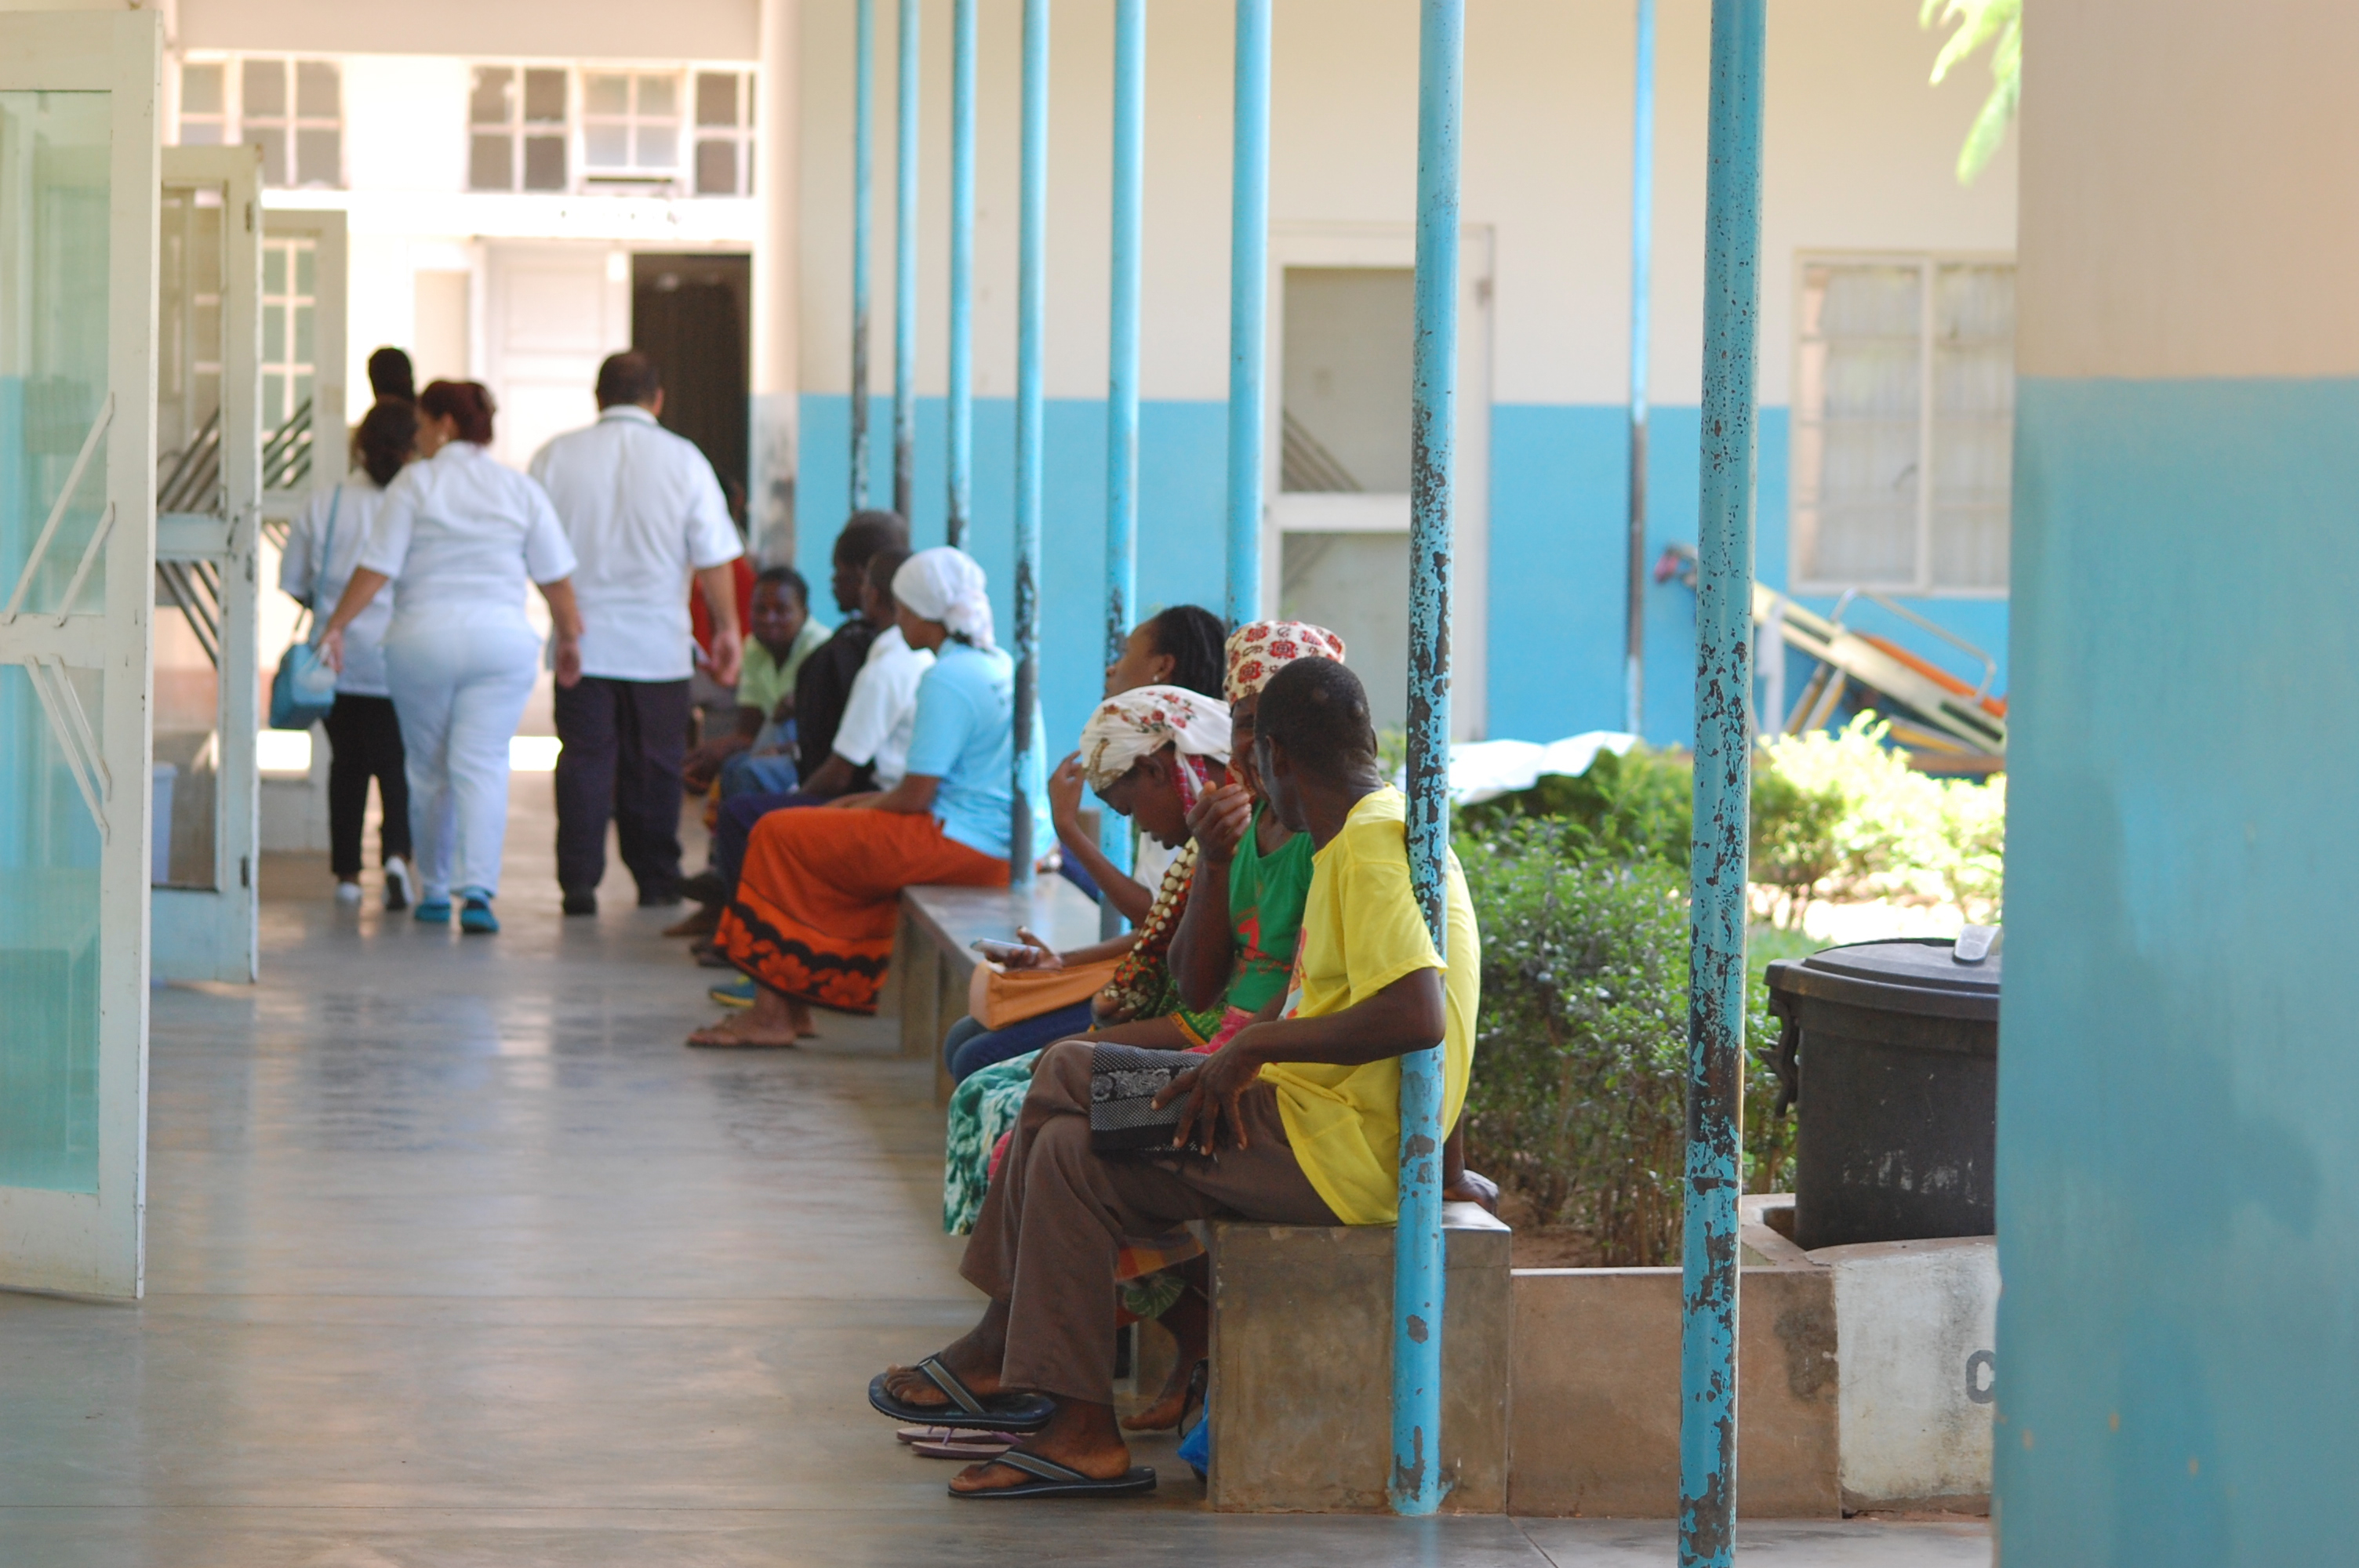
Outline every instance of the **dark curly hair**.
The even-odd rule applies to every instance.
[[[1225,627],[1220,618],[1209,611],[1196,605],[1183,604],[1167,608],[1143,623],[1155,652],[1175,661],[1169,684],[1220,700],[1223,698]]]
[[[1261,694],[1256,717],[1256,737],[1283,746],[1296,767],[1321,778],[1341,779],[1376,765],[1377,745],[1364,686],[1357,675],[1340,663],[1320,658],[1300,658],[1280,669]]]

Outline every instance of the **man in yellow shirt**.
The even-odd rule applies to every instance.
[[[962,1271],[991,1299],[976,1329],[918,1368],[892,1368],[871,1385],[872,1404],[897,1418],[1028,1433],[1003,1458],[970,1466],[950,1484],[952,1496],[1116,1496],[1152,1489],[1153,1471],[1134,1469],[1112,1406],[1110,1356],[1116,1250],[1125,1238],[1158,1236],[1190,1220],[1229,1216],[1289,1225],[1390,1224],[1397,1204],[1399,1057],[1440,1044],[1443,1050],[1445,1129],[1455,1124],[1470,1076],[1479,984],[1479,935],[1455,858],[1447,866],[1447,967],[1431,942],[1409,884],[1403,797],[1383,781],[1364,687],[1343,665],[1306,658],[1283,669],[1260,696],[1256,759],[1274,812],[1317,846],[1295,972],[1287,1000],[1173,1083],[1158,1103],[1183,1103],[1170,1154],[1100,1154],[1090,1147],[1091,1044],[1074,1040],[1048,1047],[966,1252]]]

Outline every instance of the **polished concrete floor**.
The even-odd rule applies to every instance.
[[[1619,1521],[1212,1517],[1167,1444],[1143,1450],[1166,1482],[1152,1503],[1089,1505],[951,1503],[944,1466],[901,1452],[864,1401],[872,1370],[939,1346],[975,1310],[939,1226],[940,1126],[924,1066],[896,1059],[886,1026],[833,1018],[799,1052],[728,1056],[682,1049],[710,978],[656,934],[667,917],[633,909],[618,867],[597,920],[557,918],[544,776],[519,776],[501,937],[473,941],[327,902],[321,864],[267,867],[261,986],[159,989],[153,1000],[147,1298],[136,1306],[0,1293],[0,1568],[399,1568],[432,1564],[992,1564],[1427,1563],[1529,1568],[1669,1563],[1669,1526]],[[1989,1561],[1979,1526],[1860,1522],[1745,1528],[1744,1560],[1831,1568],[1948,1568]]]

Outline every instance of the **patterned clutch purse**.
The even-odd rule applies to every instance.
[[[1180,1074],[1206,1061],[1202,1054],[1100,1043],[1093,1045],[1090,1113],[1091,1146],[1096,1152],[1170,1152],[1184,1100],[1177,1100],[1158,1110],[1152,1101]]]

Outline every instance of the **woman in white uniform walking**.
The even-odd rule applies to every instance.
[[[555,624],[552,664],[560,687],[580,680],[582,624],[571,581],[576,560],[548,496],[534,481],[499,464],[484,449],[493,438],[493,401],[478,383],[435,382],[419,398],[420,456],[389,488],[351,581],[321,640],[322,655],[334,665],[343,657],[343,633],[388,581],[397,585],[395,610],[385,644],[388,681],[407,751],[421,922],[449,923],[454,886],[461,899],[460,925],[471,935],[499,929],[490,905],[498,890],[507,806],[509,746],[538,674],[541,647],[526,617],[526,582],[538,584]]]
[[[410,869],[411,827],[402,741],[386,679],[383,640],[393,615],[393,595],[382,593],[345,628],[334,707],[323,723],[331,749],[328,791],[332,862],[339,903],[357,903],[362,896],[363,828],[371,779],[376,781],[382,810],[380,846],[387,910],[408,909],[418,894]],[[415,455],[418,417],[411,403],[399,398],[379,401],[364,418],[353,440],[353,469],[338,486],[316,492],[292,524],[282,561],[280,589],[320,617],[331,613],[346,589],[388,487]]]

